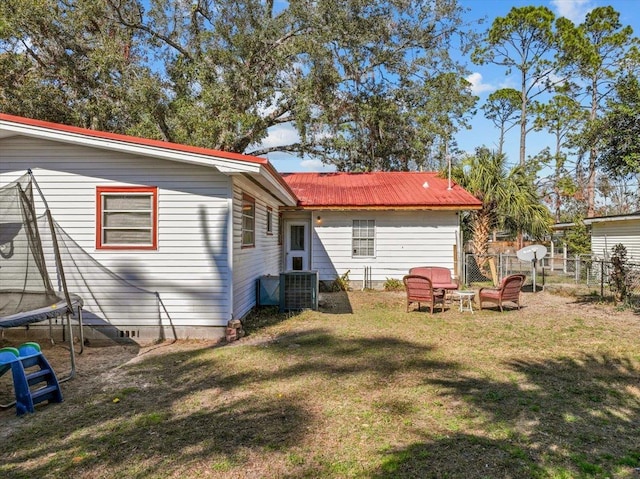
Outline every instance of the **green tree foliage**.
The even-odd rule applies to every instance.
[[[505,17],[496,17],[487,33],[485,41],[474,49],[472,60],[479,64],[491,63],[505,67],[507,76],[513,70],[519,71],[520,95],[520,150],[519,155],[520,165],[524,167],[526,155],[526,137],[529,129],[527,125],[531,100],[552,87],[551,74],[557,73],[557,69],[552,60],[555,47],[555,40],[553,28],[555,16],[548,8],[541,6],[526,6],[518,8],[514,7]]]
[[[553,135],[555,146],[553,154],[549,154],[545,163],[553,168],[553,172],[546,180],[547,187],[543,196],[549,198],[556,221],[560,221],[560,215],[562,204],[565,198],[572,196],[575,192],[575,184],[574,177],[567,166],[567,149],[572,145],[572,136],[577,129],[581,127],[585,120],[587,115],[579,103],[567,95],[561,94],[555,96],[546,104],[536,104],[536,118],[533,125],[536,130],[544,130]]]
[[[456,129],[466,126],[466,118],[476,101],[463,78],[465,71],[448,55],[451,50],[463,51],[474,36],[463,30],[461,11],[455,0],[388,1],[378,0],[329,0],[321,2],[293,0],[283,5],[269,0],[181,0],[3,0],[0,4],[0,108],[5,112],[176,142],[262,155],[275,151],[315,155],[343,170],[401,169],[421,167],[427,158],[438,158],[439,146],[447,142]],[[271,127],[295,125],[299,139],[275,148],[262,145]]]
[[[497,90],[489,95],[486,103],[482,107],[485,117],[493,122],[495,126],[499,129],[498,154],[502,154],[503,150],[505,134],[516,125],[520,117],[521,101],[521,93],[511,87]]]
[[[591,251],[591,239],[589,231],[583,221],[583,216],[578,215],[572,218],[568,218],[568,221],[574,223],[574,227],[567,230],[564,235],[564,241],[567,245],[568,252],[574,255],[589,254]]]
[[[426,2],[400,2],[338,1],[317,2],[317,8],[310,8],[307,19],[321,35],[314,44],[314,54],[309,57],[307,67],[310,73],[304,81],[308,88],[322,94],[306,95],[313,103],[299,129],[304,144],[310,146],[313,153],[341,170],[405,169],[414,164],[420,167],[436,145],[443,142],[443,135],[454,133],[457,124],[464,125],[465,115],[476,100],[470,93],[468,84],[462,79],[461,70],[452,62],[446,49],[459,31],[458,6],[452,1]]]
[[[581,142],[581,150],[589,155],[585,188],[587,207],[587,216],[593,216],[595,212],[595,200],[598,150],[597,142],[590,140],[590,135],[605,107],[605,101],[613,90],[613,85],[627,64],[626,59],[637,43],[637,39],[632,37],[633,32],[631,27],[622,25],[619,20],[619,14],[611,6],[595,8],[588,13],[584,22],[576,27],[569,19],[564,18],[558,19],[557,26],[561,48],[559,58],[560,66],[565,68],[574,79],[587,83],[584,91],[590,115],[588,124]]]
[[[5,112],[103,130],[122,132],[135,121],[135,109],[130,106],[133,101],[132,89],[146,81],[146,75],[135,66],[142,56],[136,34],[111,21],[108,13],[110,9],[108,0],[67,2],[51,0],[4,0],[0,5],[0,91],[1,109]]]
[[[465,219],[471,234],[471,243],[473,254],[486,255],[488,251],[490,234],[495,229],[502,229],[514,234],[523,232],[538,240],[549,233],[552,220],[548,211],[541,203],[533,183],[535,172],[519,165],[508,169],[505,155],[500,155],[485,148],[478,148],[474,155],[468,157],[452,168],[452,176],[461,186],[481,200],[483,204],[480,210],[469,212]]]
[[[634,175],[640,175],[640,83],[636,75],[627,75],[619,79],[616,88],[616,97],[609,102],[609,110],[601,120],[595,123],[590,135],[595,143],[597,139],[600,152],[599,163],[608,173],[615,177],[622,177]]]

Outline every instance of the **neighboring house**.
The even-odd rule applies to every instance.
[[[370,173],[297,173],[283,174],[284,178],[299,199],[298,208],[285,214],[285,269],[304,269],[318,270],[321,281],[330,281],[348,272],[349,280],[370,286],[379,287],[389,278],[401,279],[411,267],[428,265],[448,267],[454,276],[460,276],[460,263],[458,259],[462,257],[462,234],[460,224],[460,211],[481,208],[481,202],[459,186],[431,172],[374,172]],[[366,269],[368,281],[364,283]]]
[[[321,280],[332,280],[350,270],[350,279],[362,280],[365,266],[370,267],[372,281],[381,282],[388,277],[401,278],[412,265],[443,265],[456,273],[461,250],[460,210],[480,208],[480,202],[461,188],[431,173],[313,174],[280,175],[266,159],[227,152],[125,136],[0,114],[0,184],[7,184],[31,169],[58,224],[89,256],[120,277],[144,289],[158,292],[169,321],[149,312],[131,296],[124,303],[114,296],[112,302],[121,303],[118,317],[101,318],[101,308],[92,308],[92,297],[83,298],[90,317],[111,327],[148,340],[163,337],[217,338],[223,336],[229,320],[242,317],[256,305],[256,279],[288,270],[318,270]]]
[[[627,250],[627,257],[630,263],[640,264],[640,211],[637,212],[628,214],[607,216],[588,218],[584,219],[585,225],[589,226],[591,230],[591,248],[592,254],[596,257],[606,259],[610,258],[612,252],[612,248],[617,244],[623,244]]]

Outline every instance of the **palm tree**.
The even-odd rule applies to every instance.
[[[468,191],[482,201],[483,205],[480,210],[469,212],[465,219],[471,238],[471,250],[476,255],[479,268],[484,269],[489,246],[489,235],[497,228],[514,234],[525,233],[538,239],[549,233],[552,222],[551,214],[541,202],[534,185],[534,173],[519,165],[509,169],[506,160],[506,156],[482,147],[476,150],[475,154],[467,157],[459,164],[452,168],[452,178]]]

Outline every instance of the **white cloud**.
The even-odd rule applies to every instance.
[[[592,0],[551,0],[551,4],[556,10],[559,16],[562,16],[567,18],[576,24],[584,23],[583,22],[587,13],[594,8]]]
[[[300,164],[301,167],[304,171],[317,172],[335,171],[335,167],[331,165],[327,165],[323,164],[321,160],[308,158],[301,161]]]
[[[284,153],[275,153],[269,155],[269,160],[279,173],[280,172],[332,172],[336,170],[334,165],[323,164],[321,160],[308,157],[302,159],[295,155]]]
[[[478,72],[474,72],[466,77],[466,79],[471,85],[471,92],[476,95],[484,92],[489,91],[495,90],[495,86],[485,83],[483,83],[483,79],[482,75]]]
[[[297,131],[292,124],[282,124],[270,128],[269,131],[268,136],[261,142],[260,147],[265,148],[286,145],[298,142],[300,139]]]
[[[498,89],[503,89],[510,88],[515,89],[519,91],[520,87],[517,82],[513,77],[507,77],[506,79],[499,83],[497,90]]]

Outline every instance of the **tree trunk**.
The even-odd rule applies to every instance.
[[[520,166],[524,168],[526,156],[526,140],[527,118],[526,120],[527,112],[526,82],[526,76],[523,70],[521,81],[521,108],[520,131],[520,147],[519,156]]]
[[[561,203],[562,203],[560,191],[558,184],[560,180],[561,170],[561,151],[562,139],[560,131],[560,128],[556,128],[556,140],[555,163],[555,171],[554,178],[553,191],[555,196],[554,201],[554,214],[556,223],[560,223],[560,219]]]
[[[487,263],[488,265],[488,259],[487,255],[489,246],[489,239],[491,232],[491,217],[485,210],[479,210],[476,214],[472,229],[472,251],[476,257],[476,262],[481,272],[486,276],[488,273]]]
[[[595,196],[596,174],[596,168],[597,150],[595,146],[592,146],[589,151],[589,165],[587,175],[586,195],[587,207],[587,217],[591,217],[595,216]],[[594,76],[592,80],[592,92],[590,117],[590,121],[593,122],[597,119],[598,98],[597,80]]]
[[[596,161],[597,151],[594,147],[590,149],[587,183],[586,189],[587,211],[587,217],[591,217],[595,216],[595,198],[596,176]]]

